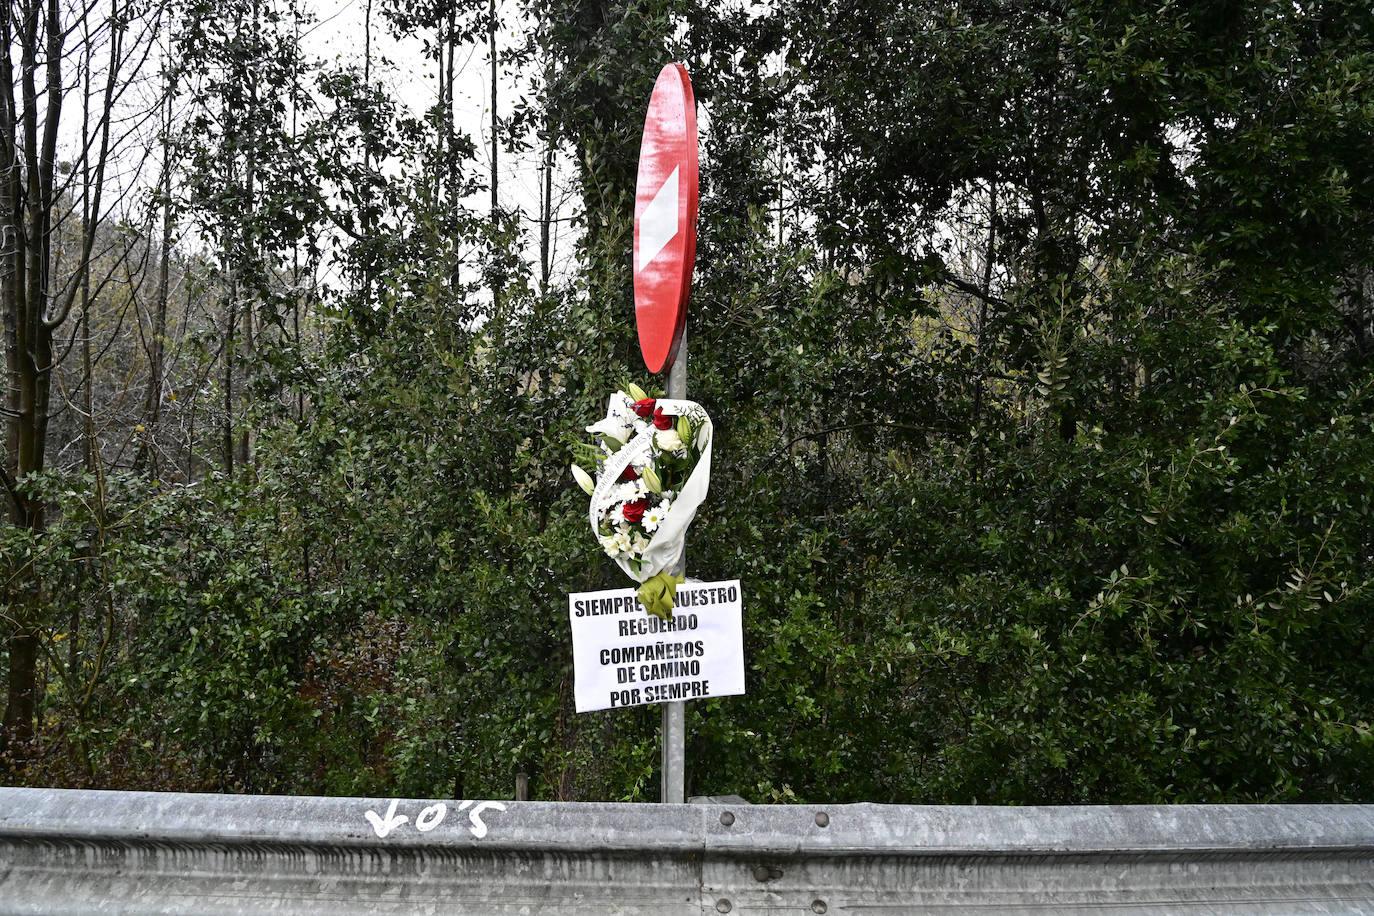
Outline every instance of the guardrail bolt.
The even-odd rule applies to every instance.
[[[722,825],[727,827],[732,826],[735,821],[735,817],[733,813],[729,811],[725,811],[720,816],[720,822]]]
[[[756,865],[753,870],[753,875],[756,881],[765,882],[778,879],[782,877],[784,873],[781,867],[770,865]]]
[[[816,899],[812,901],[810,908],[815,914],[822,914],[826,913],[828,908],[826,903],[822,900]]]
[[[725,898],[721,898],[716,902],[715,909],[720,913],[725,914],[731,912],[732,908],[731,902]]]
[[[818,812],[815,816],[815,822],[818,827],[827,827],[829,823],[829,815],[825,812]]]

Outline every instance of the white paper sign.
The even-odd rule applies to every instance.
[[[637,600],[634,588],[616,589],[568,595],[575,664],[575,709],[580,712],[745,693],[743,654],[741,589],[739,580],[717,582],[691,582],[678,587],[672,621],[664,621],[647,613]]]

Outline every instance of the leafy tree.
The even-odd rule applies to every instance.
[[[787,800],[1011,803],[1366,800],[1372,789],[1374,455],[1372,94],[1374,15],[1362,4],[949,3],[797,0],[766,9],[679,3],[532,3],[530,43],[503,59],[535,67],[537,80],[500,128],[504,141],[570,153],[583,200],[576,271],[561,279],[530,258],[517,214],[488,206],[489,176],[453,122],[451,93],[418,117],[396,103],[364,67],[305,65],[289,40],[295,9],[246,37],[202,10],[206,80],[193,98],[206,123],[188,186],[224,271],[248,278],[265,327],[302,301],[318,350],[283,328],[255,368],[253,472],[160,483],[139,470],[32,475],[19,485],[52,511],[46,533],[3,529],[7,568],[38,569],[58,602],[40,641],[49,660],[38,740],[65,749],[22,773],[31,782],[401,795],[505,795],[515,770],[530,772],[541,798],[656,798],[657,716],[652,708],[574,715],[565,593],[625,583],[586,531],[583,497],[565,476],[570,449],[613,387],[641,377],[630,319],[630,200],[644,101],[665,58],[688,62],[704,116],[701,231],[691,322],[691,395],[713,413],[717,437],[712,493],[692,530],[692,573],[744,581],[748,695],[689,706],[689,792]],[[424,37],[442,86],[459,47],[489,42],[491,4],[381,9],[387,27]],[[213,168],[246,177],[249,149],[229,143],[213,113],[257,90],[253,180],[211,195]],[[232,68],[252,35],[273,72],[299,80],[299,124],[287,131],[281,104]],[[340,280],[305,292],[281,283],[294,249],[326,253]],[[72,607],[113,635],[58,665]],[[277,409],[286,384],[299,395],[292,411]]]

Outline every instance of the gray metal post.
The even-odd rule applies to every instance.
[[[685,701],[661,703],[662,726],[661,769],[661,803],[681,804],[685,802]],[[667,397],[671,399],[686,399],[688,349],[685,329],[677,355],[670,369],[667,381]],[[683,559],[672,572],[685,576],[685,548]]]

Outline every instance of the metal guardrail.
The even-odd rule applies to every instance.
[[[1374,806],[1238,806],[1038,807],[652,805],[237,796],[0,788],[0,913],[330,913],[481,913],[771,914],[1004,912],[1071,913],[1108,909],[1116,913],[1374,913]]]

